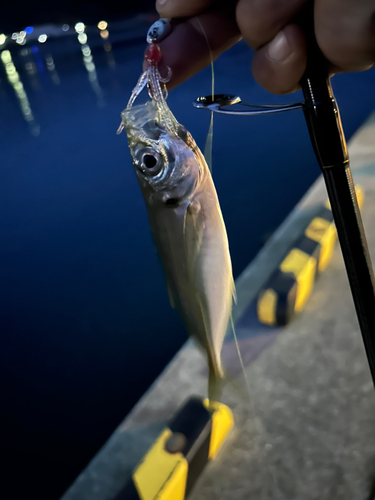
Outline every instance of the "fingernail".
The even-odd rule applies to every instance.
[[[287,39],[283,31],[280,31],[277,35],[269,44],[268,49],[268,56],[270,60],[277,61],[281,61],[287,58],[292,52],[292,48],[291,48]]]
[[[162,18],[157,21],[149,28],[146,39],[148,43],[156,42],[158,43],[168,36],[172,30],[171,24],[169,20],[164,18]]]
[[[161,6],[164,6],[167,2],[167,0],[157,0],[157,4]]]

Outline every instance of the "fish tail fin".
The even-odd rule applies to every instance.
[[[246,383],[246,388],[244,388],[242,383],[238,380],[238,376],[236,375],[232,377],[231,375],[223,371],[222,366],[219,367],[209,360],[208,387],[208,397],[209,401],[216,401],[220,402],[221,398],[222,392],[225,386],[230,386],[233,390],[239,394],[245,399],[251,400],[250,390],[247,378],[246,373],[242,372]]]
[[[209,366],[208,389],[208,397],[209,401],[219,401],[221,397],[222,390],[224,385],[224,374],[221,366],[216,365],[209,359]]]

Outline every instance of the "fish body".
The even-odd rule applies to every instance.
[[[214,184],[209,169],[203,156],[189,132],[179,124],[164,102],[163,113],[153,100],[145,104],[127,108],[122,114],[122,123],[127,133],[130,151],[138,181],[146,204],[151,230],[166,274],[168,291],[171,304],[181,315],[188,331],[206,351],[208,359],[211,389],[223,375],[221,351],[231,311],[234,286],[227,236]]]

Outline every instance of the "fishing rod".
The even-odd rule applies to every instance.
[[[337,103],[334,96],[328,74],[328,63],[317,44],[314,32],[313,1],[307,7],[298,20],[303,27],[307,42],[307,67],[300,82],[305,102],[288,105],[256,105],[243,102],[238,96],[223,94],[198,98],[193,104],[197,109],[207,109],[218,113],[242,116],[277,113],[299,109],[303,110],[314,151],[324,179],[334,219],[361,332],[372,378],[375,386],[375,282],[364,229],[359,209],[350,168],[349,157]],[[242,109],[227,109],[238,104]]]
[[[328,63],[318,46],[314,33],[313,3],[311,3],[303,24],[306,35],[308,56],[306,70],[300,82],[305,99],[304,113],[312,144],[325,182],[349,281],[371,373],[375,386],[375,281],[364,229],[359,208],[351,172],[348,152],[344,133],[337,103],[334,97],[328,73]]]

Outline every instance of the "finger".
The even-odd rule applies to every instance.
[[[346,71],[358,71],[367,69],[375,63],[375,31],[374,0],[316,0],[315,5],[315,30],[317,41],[324,55],[333,65]]]
[[[214,3],[214,0],[188,0],[190,1],[182,0],[157,0],[156,5],[156,9],[161,16],[171,19],[176,18],[191,17],[199,14],[206,10],[208,7]]]
[[[306,2],[308,0],[239,0],[236,9],[236,17],[238,25],[243,37],[250,46],[254,49],[258,49],[273,39],[277,34],[281,30],[287,25]]]
[[[172,76],[170,82],[168,82],[168,89],[171,89],[182,83],[211,63],[211,58],[215,59],[223,52],[239,41],[241,37],[233,15],[227,12],[221,11],[210,11],[188,20],[177,25],[169,36],[160,43],[160,47],[162,52],[163,57],[159,64],[161,71],[164,66],[169,66],[172,70]]]
[[[252,70],[255,80],[264,88],[270,92],[277,94],[283,94],[291,92],[297,89],[301,78],[305,70],[307,57],[306,52],[306,44],[304,35],[300,27],[294,24],[290,24],[279,32],[273,40],[257,51],[252,60]]]

